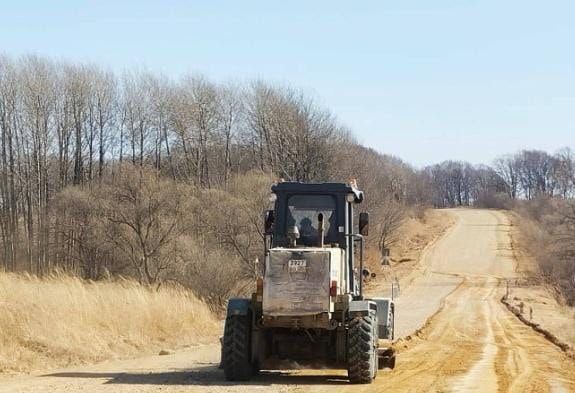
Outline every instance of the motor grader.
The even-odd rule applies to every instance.
[[[222,344],[222,365],[226,379],[233,381],[249,380],[274,359],[287,359],[309,364],[346,369],[350,383],[371,383],[380,368],[395,366],[395,356],[390,346],[380,347],[380,339],[392,342],[394,326],[394,302],[387,298],[366,298],[363,293],[363,261],[364,239],[368,235],[369,213],[354,214],[354,207],[363,201],[364,195],[353,183],[317,183],[281,182],[272,186],[271,200],[274,204],[273,209],[266,212],[264,222],[265,236],[263,276],[257,279],[256,289],[251,298],[233,298],[229,300]]]

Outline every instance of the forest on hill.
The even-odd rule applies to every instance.
[[[571,200],[575,195],[575,155],[569,147],[553,153],[530,149],[499,158],[489,166],[449,160],[418,169],[398,158],[361,145],[334,114],[295,88],[259,80],[240,83],[216,82],[192,73],[176,79],[147,72],[126,72],[120,76],[97,65],[66,63],[36,56],[0,57],[0,269],[12,272],[27,272],[42,276],[58,270],[94,280],[115,276],[132,277],[145,284],[159,285],[173,281],[190,288],[211,304],[221,305],[230,294],[243,291],[242,285],[257,275],[262,251],[262,213],[268,206],[269,185],[281,178],[291,181],[347,181],[354,177],[367,196],[364,208],[372,214],[373,228],[370,247],[392,247],[395,234],[404,217],[426,207],[478,206],[515,209],[537,225],[536,237],[545,273],[567,292],[573,289],[566,283],[575,272],[575,211]]]

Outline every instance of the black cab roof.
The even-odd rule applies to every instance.
[[[359,190],[351,184],[343,183],[313,183],[291,182],[281,182],[272,186],[271,190],[275,193],[292,193],[315,194],[323,194],[321,193],[330,194],[353,194],[355,197],[355,203],[361,203],[363,200],[363,192]]]

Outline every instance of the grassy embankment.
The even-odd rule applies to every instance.
[[[34,277],[0,273],[0,372],[13,373],[54,368],[73,364],[90,363],[108,359],[123,358],[165,349],[197,344],[215,340],[220,329],[217,321],[206,305],[184,289],[164,287],[156,291],[130,281],[98,282],[86,282],[76,278],[63,275],[57,275],[41,279]]]

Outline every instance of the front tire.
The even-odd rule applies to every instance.
[[[251,319],[250,315],[231,315],[226,318],[222,354],[222,361],[225,378],[230,381],[246,381],[251,378],[253,371],[253,366],[251,363]]]
[[[361,317],[356,317],[349,322],[347,349],[348,377],[351,383],[360,384],[367,384],[372,382],[376,375],[377,371],[377,335],[376,333],[377,323],[375,315],[370,313],[370,315]]]

